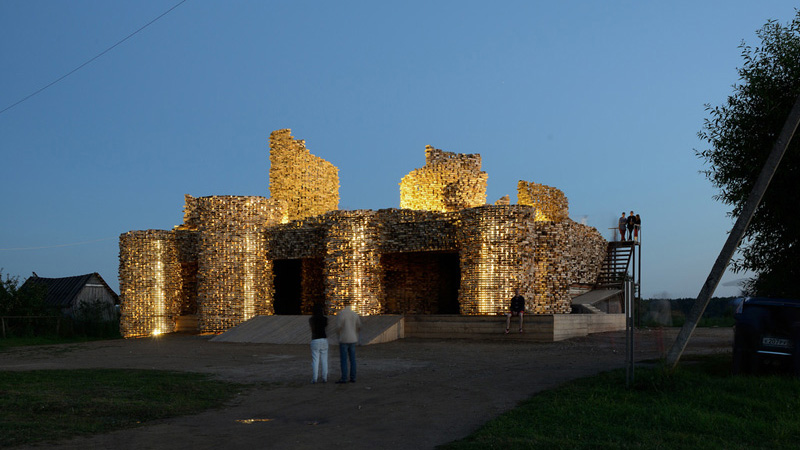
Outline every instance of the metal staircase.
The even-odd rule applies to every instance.
[[[607,251],[607,255],[601,267],[595,287],[597,289],[621,289],[626,278],[630,276],[628,272],[634,255],[635,246],[637,246],[639,242],[629,241],[613,241],[608,243]]]

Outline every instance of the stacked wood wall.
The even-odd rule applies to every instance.
[[[372,315],[381,313],[382,287],[382,274],[380,262],[378,224],[373,220],[376,212],[365,210],[355,211],[335,211],[327,214],[326,218],[329,222],[325,240],[326,250],[324,260],[325,294],[331,313],[338,311],[348,304],[352,304],[354,310],[361,315]]]
[[[457,250],[458,246],[456,224],[458,213],[447,213],[402,209],[382,209],[377,212],[376,219],[381,225],[379,229],[381,236],[380,241],[381,253],[411,252],[426,251],[444,251]]]
[[[283,210],[265,197],[245,196],[213,196],[197,198],[199,242],[198,247],[198,291],[197,296],[199,329],[203,332],[219,332],[224,331],[258,314],[271,314],[273,289],[272,276],[272,262],[267,257],[266,227],[280,222],[283,216]]]
[[[532,206],[536,209],[536,219],[544,221],[553,221],[558,222],[568,219],[569,213],[568,200],[564,193],[556,188],[537,183],[520,180],[518,183],[518,204]]]
[[[313,311],[313,305],[318,304],[323,304],[328,309],[325,296],[324,259],[320,258],[305,258],[301,260],[301,274],[302,278],[301,283],[301,306],[304,314],[311,314]]]
[[[401,253],[382,254],[381,261],[385,298],[383,305],[383,313],[392,314],[458,314],[458,291],[460,275],[458,254],[453,252],[407,252]]]
[[[270,136],[270,161],[269,180],[270,198],[276,201],[285,203],[286,211],[286,220],[294,220],[319,215],[338,208],[339,198],[339,187],[338,168],[321,158],[314,155],[306,148],[304,140],[295,140],[291,135],[291,129],[283,129],[272,132]]]
[[[426,165],[409,173],[400,181],[400,207],[409,209],[446,212],[484,205],[486,201],[486,186],[488,177],[486,173],[481,170],[481,156],[477,154],[460,154],[442,151],[426,145]]]
[[[568,219],[560,222],[544,221],[536,221],[534,240],[536,249],[534,286],[533,287],[532,312],[541,314],[570,313],[571,305],[570,285],[575,284],[594,283],[605,255],[607,243],[595,228],[586,226]]]
[[[177,243],[173,232],[162,230],[142,230],[128,232],[120,235],[119,243],[120,312],[120,330],[123,337],[132,337],[173,332],[175,325],[175,319],[178,314],[183,290]]]
[[[473,315],[500,314],[508,310],[508,301],[518,288],[527,301],[532,296],[533,261],[536,249],[533,241],[534,209],[526,206],[512,206],[486,206],[462,211],[458,227],[460,247],[461,283],[459,294],[461,314]]]

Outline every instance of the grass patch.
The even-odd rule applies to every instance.
[[[637,369],[635,385],[626,389],[624,371],[618,370],[571,382],[559,388],[538,394],[512,410],[487,423],[467,438],[439,447],[448,450],[475,449],[596,449],[611,448],[634,449],[795,449],[800,439],[800,380],[785,376],[747,377],[730,375],[730,354],[683,363],[676,371],[659,368]]]
[[[27,346],[55,345],[59,344],[78,343],[101,340],[107,340],[110,338],[102,337],[90,337],[84,336],[62,337],[52,335],[54,336],[37,336],[0,338],[0,352],[16,347]]]
[[[83,370],[44,370],[17,372],[11,371],[0,372],[0,447],[11,446],[105,432],[135,426],[150,421],[200,412],[206,409],[220,406],[241,390],[242,385],[213,380],[205,374],[149,370],[87,369]]]

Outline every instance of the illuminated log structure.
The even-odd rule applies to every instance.
[[[459,230],[459,237],[461,252],[460,260],[462,277],[459,298],[461,313],[473,315],[498,314],[507,310],[509,300],[514,294],[515,288],[519,288],[521,293],[526,299],[530,300],[531,274],[534,251],[534,243],[528,240],[534,225],[534,210],[529,207],[513,206],[488,206],[470,209],[462,212]]]
[[[329,225],[326,232],[324,265],[325,287],[325,297],[329,310],[333,312],[339,311],[345,305],[352,304],[354,310],[361,315],[372,315],[381,313],[382,291],[378,224],[374,221],[375,211],[359,210],[357,211],[336,211],[326,215]]]
[[[121,306],[121,332],[124,337],[139,336],[174,332],[175,318],[179,312],[183,289],[175,235],[171,231],[157,230],[143,230],[124,233],[120,237],[119,271]]]
[[[506,195],[500,198],[501,199],[496,200],[494,204],[498,206],[505,206],[510,205],[510,196]]]
[[[518,204],[533,206],[536,210],[536,220],[545,221],[553,221],[558,222],[568,219],[569,212],[568,205],[568,200],[562,191],[556,188],[540,184],[520,180],[518,183]]]
[[[198,212],[198,230],[200,238],[198,248],[197,296],[200,332],[222,332],[255,316],[272,313],[272,263],[267,257],[265,230],[269,226],[279,224],[283,217],[283,210],[268,198],[252,196],[210,196],[195,199]]]
[[[511,205],[506,195],[492,205],[486,205],[486,173],[481,170],[481,155],[450,153],[426,146],[426,165],[407,174],[400,183],[401,209],[338,211],[338,168],[308,152],[302,140],[294,140],[289,129],[274,131],[270,137],[270,197],[238,196],[185,197],[184,222],[170,231],[152,230],[128,232],[120,236],[121,331],[127,337],[172,331],[178,314],[197,314],[199,331],[218,334],[258,314],[309,314],[314,304],[323,303],[332,314],[350,301],[361,315],[388,313],[495,315],[505,311],[516,288],[525,296],[528,312],[540,314],[570,313],[571,286],[594,284],[608,245],[596,229],[569,220],[567,198],[559,189],[524,181],[518,183],[518,205]]]
[[[409,209],[446,212],[484,205],[486,201],[486,187],[488,176],[485,172],[481,171],[481,156],[477,154],[460,154],[442,151],[426,145],[426,165],[409,173],[400,181],[400,207]]]
[[[601,265],[606,255],[607,243],[595,228],[586,226],[568,219],[559,222],[549,221],[535,221],[535,234],[530,239],[535,245],[535,267],[531,297],[526,296],[527,307],[535,314],[570,313],[571,297],[568,290],[572,284],[594,284],[599,274]]]
[[[321,158],[314,155],[306,148],[304,140],[295,140],[291,135],[291,130],[283,129],[272,132],[270,136],[270,161],[269,182],[270,198],[285,204],[287,220],[294,220],[318,215],[338,209],[339,197],[339,187],[338,168]]]

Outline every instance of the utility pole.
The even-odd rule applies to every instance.
[[[738,247],[753,216],[777,169],[800,122],[800,96],[798,96],[778,138],[775,143],[744,205],[716,261],[672,347],[667,356],[667,364],[672,367],[676,366],[685,348],[721,278],[730,260]]]

